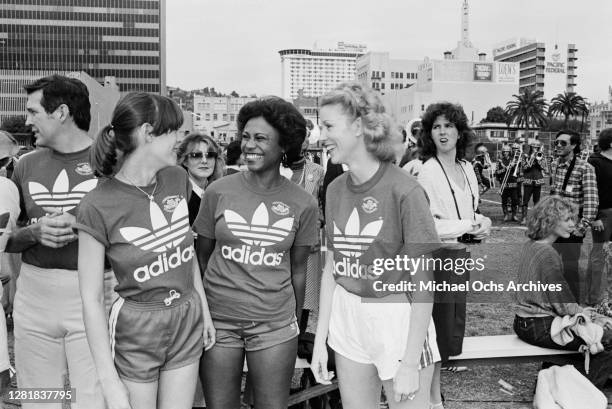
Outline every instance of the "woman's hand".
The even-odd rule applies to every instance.
[[[420,381],[420,376],[418,366],[411,366],[401,363],[393,379],[394,399],[397,402],[415,399],[414,398],[419,389]]]
[[[481,240],[486,238],[490,235],[490,231],[492,223],[490,218],[486,217],[482,217],[479,221],[479,225],[473,230],[469,233],[474,235],[476,239]]]
[[[116,379],[107,383],[102,383],[102,387],[104,396],[107,404],[108,409],[132,409],[129,400],[129,393],[125,385],[120,379]]]
[[[334,372],[327,370],[328,357],[327,348],[326,344],[319,342],[315,339],[312,358],[310,367],[313,374],[317,383],[324,384],[331,384],[331,381],[334,377]]]
[[[216,330],[213,323],[212,319],[209,313],[204,313],[204,329],[203,333],[204,345],[204,350],[207,351],[213,347],[216,342]]]

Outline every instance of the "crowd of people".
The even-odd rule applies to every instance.
[[[605,330],[599,340],[605,348],[594,361],[589,377],[599,388],[612,370],[610,321],[606,320],[612,283],[604,272],[604,247],[612,232],[612,128],[599,134],[599,153],[580,159],[580,135],[570,130],[556,134],[554,162],[547,166],[539,141],[532,142],[528,153],[507,144],[494,167],[484,144],[473,145],[473,133],[461,105],[445,102],[432,103],[403,136],[416,147],[403,151],[402,135],[375,91],[357,83],[343,83],[320,98],[321,141],[330,158],[325,168],[306,155],[312,126],[292,104],[274,96],[244,104],[237,117],[238,139],[224,149],[207,133],[181,133],[182,112],[170,98],[146,93],[128,93],[117,103],[110,120],[93,141],[88,135],[91,118],[87,88],[79,80],[53,75],[27,85],[27,120],[36,138],[37,149],[15,162],[16,140],[0,131],[0,247],[4,269],[17,269],[3,262],[8,254],[20,254],[21,266],[11,277],[18,282],[13,304],[16,374],[19,388],[63,388],[67,376],[77,395],[73,407],[122,409],[207,407],[213,409],[240,408],[243,391],[242,377],[246,361],[248,400],[255,408],[287,408],[299,337],[307,328],[310,311],[318,311],[310,369],[318,383],[330,384],[337,375],[343,408],[377,408],[383,387],[390,408],[444,408],[440,379],[441,367],[462,350],[466,318],[466,291],[432,291],[418,284],[434,281],[460,284],[469,282],[469,275],[419,265],[411,269],[389,262],[400,258],[467,259],[475,246],[490,237],[492,220],[480,211],[481,197],[499,181],[505,221],[523,221],[528,235],[518,268],[518,279],[562,282],[564,292],[556,294],[519,294],[515,330],[521,340],[545,347],[558,348],[551,326],[557,317],[590,315]],[[10,367],[4,314],[0,314],[0,389],[7,387]],[[585,283],[578,271],[580,249],[588,227],[594,236]],[[22,402],[23,409],[61,407],[61,403]],[[576,349],[593,341],[578,335],[563,348]],[[539,200],[546,175],[551,177],[550,197]]]

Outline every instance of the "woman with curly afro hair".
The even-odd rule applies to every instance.
[[[208,295],[217,343],[202,357],[200,369],[208,409],[239,408],[243,365],[246,355],[255,408],[286,408],[297,351],[298,318],[303,305],[307,259],[311,249],[317,242],[318,207],[314,197],[281,175],[280,166],[290,167],[300,156],[300,150],[306,135],[306,122],[298,110],[291,104],[277,97],[269,97],[250,102],[243,106],[238,114],[237,123],[243,157],[248,170],[224,177],[209,186],[204,193],[194,229],[198,236],[196,248]]]

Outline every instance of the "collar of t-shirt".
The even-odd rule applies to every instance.
[[[391,164],[388,162],[382,162],[379,167],[375,174],[367,181],[361,184],[355,184],[350,173],[347,178],[347,188],[351,191],[355,193],[362,193],[367,191],[376,185],[380,180],[384,174],[387,168]]]
[[[248,172],[241,172],[240,175],[242,185],[247,189],[252,192],[257,194],[266,196],[275,194],[280,192],[289,184],[294,184],[290,180],[285,177],[281,178],[279,185],[269,189],[260,187],[248,182],[247,176]]]
[[[204,191],[204,189],[203,189],[197,185],[197,183],[190,177],[189,176],[189,180],[190,182],[192,187],[192,191],[199,197],[202,198]]]
[[[51,150],[51,155],[52,157],[61,161],[70,161],[74,159],[80,159],[83,154],[91,148],[91,146],[89,146],[79,151],[66,153],[60,152],[53,150]]]

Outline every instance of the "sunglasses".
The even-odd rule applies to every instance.
[[[210,151],[205,154],[202,152],[192,152],[187,155],[189,159],[197,159],[201,160],[205,155],[207,160],[208,159],[215,159],[218,157],[218,153],[213,151]]]
[[[563,140],[556,140],[554,143],[555,146],[567,146],[568,144],[568,142]]]

